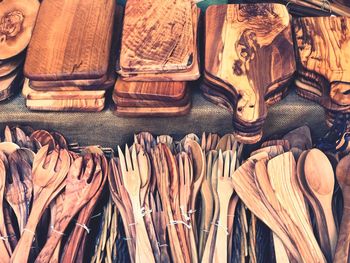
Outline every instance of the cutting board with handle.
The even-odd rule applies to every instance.
[[[112,37],[115,8],[116,4],[114,0],[79,0],[75,1],[65,0],[46,0],[42,2],[33,34],[32,39],[28,48],[28,52],[24,70],[26,76],[32,80],[61,80],[84,79],[99,79],[106,75],[108,68]]]
[[[205,45],[205,69],[206,73],[228,84],[234,93],[241,98],[237,101],[233,102],[236,106],[235,116],[240,122],[251,123],[257,120],[265,118],[267,110],[265,103],[265,96],[267,91],[272,92],[270,87],[276,83],[291,79],[296,69],[295,62],[290,17],[285,6],[278,4],[232,4],[226,5],[210,6],[206,12],[205,34],[206,38]]]
[[[296,43],[298,69],[299,79],[298,88],[302,89],[305,97],[318,102],[328,109],[334,109],[334,103],[344,107],[350,105],[350,19],[346,17],[332,17],[317,17],[297,18],[293,19]]]

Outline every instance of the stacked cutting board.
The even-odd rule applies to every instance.
[[[205,97],[211,101],[228,109],[233,115],[233,122],[237,138],[247,143],[253,143],[259,141],[262,135],[262,127],[267,115],[267,107],[281,100],[286,93],[289,84],[295,72],[295,64],[290,17],[285,6],[277,4],[236,4],[234,5],[225,5],[211,6],[206,10],[205,39],[205,63],[204,82],[201,88]]]
[[[328,117],[328,124],[332,125],[338,114],[350,114],[350,19],[345,17],[309,17],[307,18],[297,18],[293,20],[295,33],[295,38],[298,67],[298,75],[295,81],[297,91],[299,95],[318,103],[326,109]]]
[[[6,100],[18,91],[23,82],[23,76],[22,71],[25,54],[25,50],[31,38],[32,32],[39,7],[39,3],[38,0],[29,0],[17,1],[5,0],[0,2],[0,101]]]
[[[116,4],[114,0],[101,1],[97,0],[79,0],[75,1],[63,0],[46,0],[41,5],[36,24],[30,44],[24,69],[24,73],[27,79],[24,86],[23,93],[26,98],[26,106],[32,110],[68,111],[99,111],[103,109],[105,104],[105,90],[114,85],[115,75],[112,62],[116,60],[111,51],[114,29],[117,25],[114,20],[115,16]]]
[[[176,116],[183,115],[189,112],[191,106],[190,91],[187,82],[198,79],[200,75],[199,68],[199,58],[197,46],[197,37],[198,23],[200,11],[192,1],[184,0],[165,1],[161,0],[130,0],[126,3],[122,36],[120,48],[120,58],[117,64],[117,71],[120,76],[114,88],[113,97],[115,104],[115,115],[132,117],[143,116]]]

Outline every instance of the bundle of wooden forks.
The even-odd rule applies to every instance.
[[[227,135],[222,138],[215,134],[203,135],[201,143],[195,134],[188,135],[181,141],[175,143],[172,137],[165,135],[159,136],[155,139],[150,133],[143,132],[135,136],[133,145],[129,148],[127,144],[124,150],[118,146],[118,157],[110,160],[109,181],[111,196],[121,215],[125,232],[125,241],[127,241],[131,262],[143,262],[146,257],[149,262],[211,262],[214,256],[216,262],[226,262],[231,252],[234,215],[238,199],[234,192],[231,180],[232,175],[238,166],[242,150],[242,145],[235,141],[232,135]]]

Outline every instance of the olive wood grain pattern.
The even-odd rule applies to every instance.
[[[340,226],[339,236],[334,259],[335,263],[345,262],[349,262],[349,252],[350,238],[349,234],[350,224],[350,194],[349,196],[350,190],[350,155],[345,156],[338,164],[336,170],[336,174],[338,182],[342,190],[343,197],[344,201],[344,207],[341,225]]]
[[[115,106],[113,113],[118,116],[123,117],[175,117],[182,116],[188,114],[191,109],[191,102],[184,106],[166,107],[137,107],[139,108],[133,107],[123,107]]]
[[[174,81],[166,82],[128,82],[118,79],[115,85],[114,89],[114,93],[119,97],[127,98],[132,99],[147,100],[151,100],[170,101],[168,102],[177,101],[183,99],[186,93],[187,88],[187,84],[184,82],[172,82]]]
[[[57,100],[84,99],[103,99],[105,95],[106,92],[104,90],[98,91],[92,91],[84,90],[74,91],[76,90],[70,91],[42,91],[42,92],[35,90],[32,89],[29,84],[29,79],[25,79],[22,91],[22,94],[26,99],[31,100]]]
[[[350,88],[350,65],[349,61],[350,35],[349,31],[350,25],[350,20],[346,17],[335,17],[321,17],[297,18],[293,19],[297,56],[299,81],[305,85],[297,84],[297,87],[303,91],[305,98],[310,93],[314,93],[312,97],[310,94],[309,99],[313,100],[319,103],[327,109],[331,107],[332,102],[342,106],[349,106],[350,98],[349,92]]]
[[[244,123],[251,123],[266,118],[267,112],[264,97],[269,87],[275,83],[291,78],[295,71],[295,63],[289,14],[284,6],[276,4],[237,4],[233,5],[210,6],[206,13],[206,27],[205,31],[206,37],[205,71],[226,84],[236,96],[234,117]],[[268,25],[274,25],[272,30]]]
[[[28,48],[27,58],[24,69],[25,75],[32,80],[60,80],[89,79],[99,79],[106,75],[108,68],[112,37],[113,23],[116,2],[112,0],[101,1],[97,0],[82,0],[76,1],[62,0],[58,1],[54,0],[49,0],[42,2],[33,34],[31,42]]]
[[[192,15],[196,7],[189,1],[179,0],[174,1],[150,0],[131,0],[126,3],[120,59],[120,67],[122,71],[141,72],[156,73],[160,71],[174,71],[187,69],[193,64],[194,42],[193,22]]]
[[[125,98],[113,95],[113,100],[116,105],[123,107],[175,107],[179,107],[188,105],[189,102],[190,104],[191,98],[191,94],[189,90],[187,90],[184,97],[181,99],[177,101],[171,101],[173,102],[157,100],[137,99],[133,99]]]
[[[8,59],[15,56],[23,51],[28,45],[32,35],[32,31],[35,23],[40,4],[38,0],[26,0],[20,1],[4,0],[0,2],[0,60]]]
[[[63,99],[57,100],[53,99],[49,100],[45,99],[46,100],[41,100],[35,99],[37,100],[27,99],[26,102],[26,106],[29,110],[38,111],[66,111],[87,112],[91,112],[102,111],[105,106],[105,98],[100,99]]]

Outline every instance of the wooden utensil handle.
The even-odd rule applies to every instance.
[[[341,222],[339,235],[336,250],[334,259],[333,263],[339,263],[348,262],[349,256],[350,237],[349,233],[350,225],[350,206],[348,202],[344,202],[344,210],[342,220]]]
[[[46,242],[45,246],[43,248],[39,254],[35,261],[35,263],[45,263],[50,262],[50,260],[55,251],[55,249],[60,242],[64,234],[64,230],[65,230],[69,223],[71,218],[64,215],[63,219],[60,220],[53,226],[52,233]]]
[[[338,234],[337,231],[333,214],[332,206],[331,201],[325,208],[325,216],[327,224],[328,233],[330,241],[332,255],[334,258],[337,242],[338,238]]]
[[[35,234],[36,227],[44,211],[47,206],[46,202],[48,198],[46,194],[43,191],[41,194],[41,198],[38,198],[34,203],[29,217],[26,226],[18,243],[15,249],[11,258],[11,262],[17,263],[28,262],[30,252]]]
[[[226,263],[227,261],[228,241],[228,229],[227,224],[228,220],[227,216],[228,206],[228,202],[221,207],[220,206],[220,211],[218,225],[216,226],[217,230],[217,234],[215,243],[214,262],[222,263]]]

